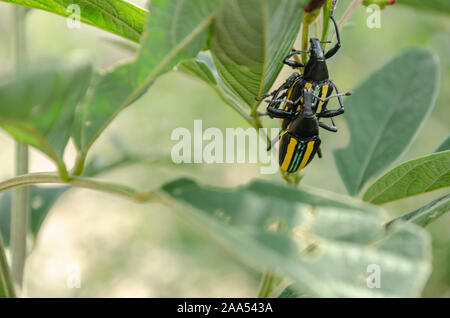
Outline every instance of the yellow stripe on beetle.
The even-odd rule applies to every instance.
[[[325,99],[327,97],[328,89],[328,85],[324,85],[322,88],[322,92],[321,99]],[[320,113],[322,110],[322,106],[323,108],[324,103],[323,101],[319,101],[319,104],[317,109],[317,113]]]
[[[288,100],[290,100],[293,90],[294,86],[297,84],[298,80],[299,79],[297,79],[290,88],[288,92],[287,99]],[[287,106],[288,102],[286,101],[283,106],[283,110],[287,111]],[[280,123],[282,124],[284,120],[285,119],[280,119]]]
[[[303,169],[306,165],[309,159],[314,148],[315,141],[311,141],[309,142],[308,142],[306,150],[301,163],[298,169],[299,170]]]
[[[283,171],[287,171],[289,167],[293,155],[296,148],[297,142],[298,141],[294,138],[291,138],[289,144],[287,148],[286,154],[283,160],[283,164],[282,162],[281,168]]]
[[[301,109],[301,105],[303,104],[304,98],[302,97],[301,96],[300,103],[297,108],[297,111],[300,111]]]

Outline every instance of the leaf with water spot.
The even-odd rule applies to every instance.
[[[430,272],[430,244],[427,234],[415,225],[402,223],[392,229],[391,233],[385,234],[385,223],[386,217],[381,209],[347,197],[303,187],[297,189],[272,183],[257,181],[245,186],[230,189],[201,186],[190,180],[180,179],[164,186],[162,190],[179,204],[180,215],[207,232],[219,243],[233,253],[257,268],[267,267],[273,268],[286,275],[302,288],[302,292],[311,296],[334,297],[403,297],[420,295]],[[367,269],[370,264],[378,264],[383,270],[383,282],[380,289],[372,289],[367,287],[366,279],[369,275]]]

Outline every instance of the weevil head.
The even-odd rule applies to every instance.
[[[320,40],[316,38],[311,38],[310,41],[309,59],[305,66],[304,71],[304,77],[306,80],[319,81],[323,81],[327,80],[329,76],[323,49],[322,49]]]
[[[320,40],[317,38],[311,38],[310,41],[310,59],[317,61],[325,61],[325,59],[323,49],[322,49]]]

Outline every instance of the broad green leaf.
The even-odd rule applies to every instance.
[[[226,85],[250,107],[254,109],[259,103],[254,100],[256,98],[269,91],[282,67],[282,60],[291,50],[299,31],[300,23],[302,19],[303,8],[308,1],[304,0],[227,0],[220,11],[215,23],[213,36],[211,42],[211,50],[218,72]]]
[[[12,3],[32,8],[44,10],[56,14],[66,17],[71,17],[75,18],[74,14],[80,14],[80,21],[108,31],[136,42],[138,42],[142,34],[144,25],[147,15],[147,11],[128,1],[122,0],[0,0],[0,1]],[[79,6],[79,10],[74,5]]]
[[[450,136],[448,136],[446,140],[445,140],[438,146],[434,152],[440,152],[450,150]]]
[[[257,181],[249,185],[231,189],[226,189],[201,186],[189,180],[181,179],[165,185],[162,189],[180,204],[180,215],[200,228],[209,232],[214,239],[255,266],[272,268],[286,275],[302,288],[305,293],[311,296],[334,297],[395,297],[418,296],[423,288],[430,271],[429,239],[426,232],[412,224],[400,224],[385,236],[385,216],[382,210],[347,197],[302,187],[298,189],[266,182]],[[378,265],[382,272],[381,288],[368,288],[365,282],[372,264]]]
[[[15,294],[13,285],[6,256],[5,249],[2,241],[1,234],[0,237],[0,298],[14,298]]]
[[[210,25],[215,17],[216,11],[220,4],[220,0],[153,0],[150,5],[151,17],[148,21],[145,34],[141,41],[142,46],[135,61],[121,65],[108,72],[101,74],[94,85],[91,96],[81,109],[78,117],[74,139],[81,152],[85,154],[93,143],[118,113],[145,93],[148,88],[158,76],[170,70],[180,62],[195,57],[206,42]]]
[[[433,108],[438,90],[438,60],[434,53],[426,49],[411,49],[392,60],[380,69],[371,75],[360,85],[355,89],[353,95],[346,100],[346,111],[344,116],[349,126],[351,135],[350,143],[346,148],[335,150],[334,156],[337,167],[348,192],[352,195],[358,194],[368,180],[378,174],[387,167],[405,151],[414,138]]]
[[[419,194],[428,192],[450,186],[450,151],[446,151],[433,154],[406,162],[393,169],[377,180],[368,188],[364,195],[363,200],[369,202],[376,204],[381,204],[397,200]]]
[[[35,147],[43,152],[56,162],[59,166],[63,165],[62,156],[70,136],[75,114],[75,108],[85,94],[90,82],[92,72],[91,65],[67,60],[62,63],[53,62],[38,69],[30,71],[22,77],[0,84],[0,126],[18,140]]]
[[[400,220],[404,221],[411,222],[420,226],[425,227],[431,223],[435,221],[446,213],[450,211],[450,194],[447,195],[435,200],[428,204],[412,212],[406,214],[389,222],[386,226],[390,226],[396,222]]]
[[[422,9],[429,11],[432,11],[441,13],[446,14],[450,14],[450,2],[447,0],[425,0],[427,1],[421,0],[397,0],[397,4],[407,5],[415,8]]]

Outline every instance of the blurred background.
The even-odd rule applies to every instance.
[[[26,266],[24,296],[41,297],[255,297],[258,286],[260,273],[237,260],[233,254],[215,245],[210,238],[182,221],[171,211],[157,204],[140,205],[106,194],[80,189],[71,189],[59,198],[45,222]],[[222,186],[235,186],[244,184],[255,178],[264,178],[283,183],[279,175],[260,175],[258,166],[249,164],[176,165],[171,163],[170,152],[175,142],[170,140],[171,131],[179,126],[192,130],[194,119],[203,119],[203,128],[249,127],[247,123],[219,99],[211,89],[199,81],[179,71],[173,71],[160,78],[144,97],[120,114],[93,147],[91,157],[98,156],[107,162],[119,157],[123,149],[144,157],[144,162],[124,167],[100,176],[101,179],[148,190],[180,176],[192,176],[200,182]],[[411,147],[394,165],[430,153],[449,135],[450,65],[450,19],[445,15],[417,11],[398,4],[381,11],[381,29],[370,29],[365,25],[368,14],[362,5],[358,8],[342,32],[343,49],[329,62],[330,75],[342,91],[348,91],[362,79],[403,50],[413,46],[432,47],[439,56],[441,63],[441,87],[435,108]],[[84,24],[80,29],[69,29],[64,18],[34,9],[29,14],[27,22],[28,57],[31,61],[74,54],[86,56],[99,69],[107,68],[134,54],[114,42],[124,40]],[[315,160],[306,170],[302,184],[345,194],[345,189],[333,163],[332,150],[347,145],[349,138],[345,122],[338,117],[339,134],[322,132],[324,158]],[[424,297],[450,297],[450,213],[428,227],[433,239],[433,272],[424,292]],[[12,6],[0,2],[0,79],[12,73]],[[392,217],[411,211],[448,192],[444,189],[384,206]],[[14,141],[5,133],[0,131],[0,176],[2,180],[12,177],[14,169]],[[32,149],[31,172],[55,170],[53,164],[38,152]],[[69,289],[66,285],[67,277],[74,265],[81,269],[81,288]],[[75,152],[70,144],[64,156],[69,167],[73,164]],[[349,1],[341,1],[336,15],[339,19]],[[280,84],[290,73],[290,69],[284,69],[275,85]],[[278,121],[264,120],[266,127],[277,127]],[[145,7],[145,1],[132,0],[137,4]]]

